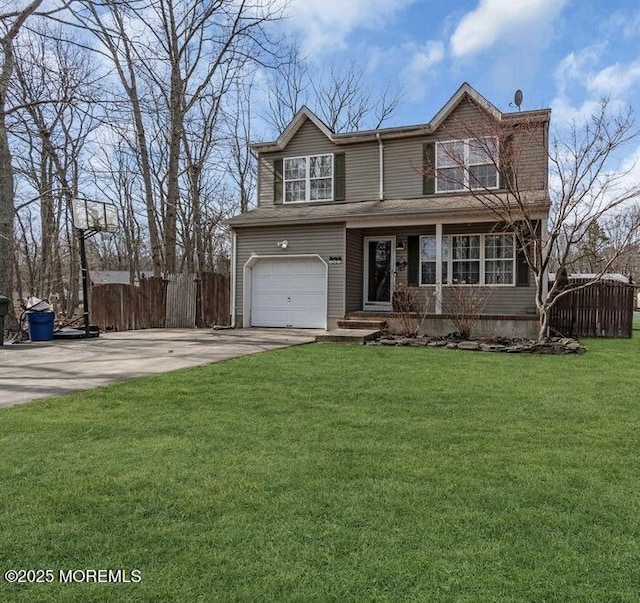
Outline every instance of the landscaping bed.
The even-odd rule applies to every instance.
[[[488,338],[475,340],[465,339],[452,335],[445,337],[431,337],[427,335],[419,335],[415,337],[397,336],[386,334],[379,339],[368,343],[368,345],[429,347],[439,347],[471,351],[513,353],[546,354],[583,354],[586,350],[578,341],[572,338],[551,338],[545,342],[538,342],[534,340],[522,339]]]

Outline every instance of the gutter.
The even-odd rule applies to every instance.
[[[378,141],[379,149],[379,200],[384,202],[384,147],[380,133],[381,132],[377,132],[376,137]]]

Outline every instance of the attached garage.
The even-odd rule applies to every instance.
[[[318,255],[291,257],[252,257],[245,267],[245,282],[251,292],[246,298],[250,305],[250,325],[256,327],[327,328],[327,265]]]

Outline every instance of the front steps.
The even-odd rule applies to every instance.
[[[357,329],[351,328],[347,329],[341,328],[316,336],[316,342],[323,343],[334,343],[349,344],[364,345],[367,341],[371,341],[376,339],[381,335],[381,330],[362,329]]]
[[[386,326],[386,321],[375,319],[351,318],[347,318],[336,321],[339,329],[356,329],[379,330],[383,330]]]
[[[378,339],[386,327],[386,322],[383,318],[366,316],[366,313],[348,313],[345,318],[337,321],[338,328],[316,337],[316,342],[352,344],[362,345],[369,341]]]

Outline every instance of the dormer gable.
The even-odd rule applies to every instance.
[[[252,144],[252,149],[264,152],[274,152],[283,151],[305,123],[310,122],[326,137],[328,141],[333,142],[334,134],[326,124],[305,105],[296,113],[285,129],[274,142]]]
[[[465,102],[469,101],[474,105],[480,108],[489,116],[497,121],[501,120],[503,113],[477,91],[469,84],[465,82],[460,87],[440,110],[434,116],[428,124],[431,131],[435,131],[444,124],[447,119],[452,116],[458,107]]]

